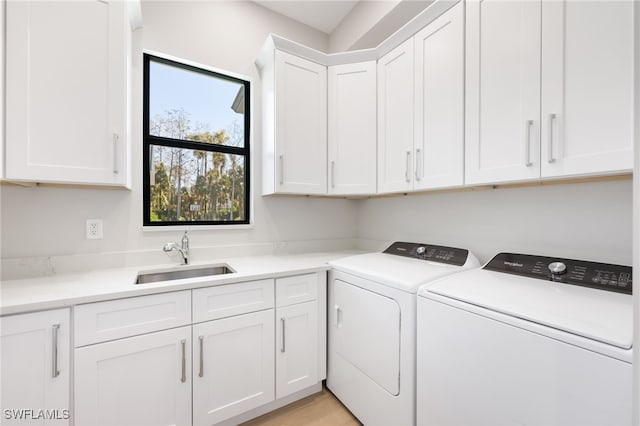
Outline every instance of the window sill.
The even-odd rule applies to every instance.
[[[219,225],[187,225],[189,224],[181,225],[155,226],[143,226],[142,228],[143,232],[181,232],[186,231],[190,232],[218,230],[244,230],[253,229],[255,225],[251,224]]]

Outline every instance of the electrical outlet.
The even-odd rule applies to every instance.
[[[103,223],[101,219],[87,219],[86,222],[86,239],[103,239]]]

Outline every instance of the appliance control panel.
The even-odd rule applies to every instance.
[[[484,268],[484,269],[569,284],[628,294],[632,294],[632,268],[627,266],[541,256],[509,253],[499,253]]]
[[[412,258],[460,266],[464,265],[468,256],[468,250],[456,248],[432,245],[420,243],[400,242],[395,242],[382,253],[392,254]]]

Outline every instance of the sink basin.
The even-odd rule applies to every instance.
[[[225,274],[234,273],[235,271],[225,264],[219,265],[212,265],[200,267],[167,270],[161,271],[152,271],[139,273],[134,284],[143,284],[155,282],[191,278],[220,275]]]

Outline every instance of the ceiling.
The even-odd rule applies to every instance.
[[[296,20],[323,32],[329,34],[335,29],[342,20],[353,8],[359,0],[253,0],[257,3],[271,10]]]

